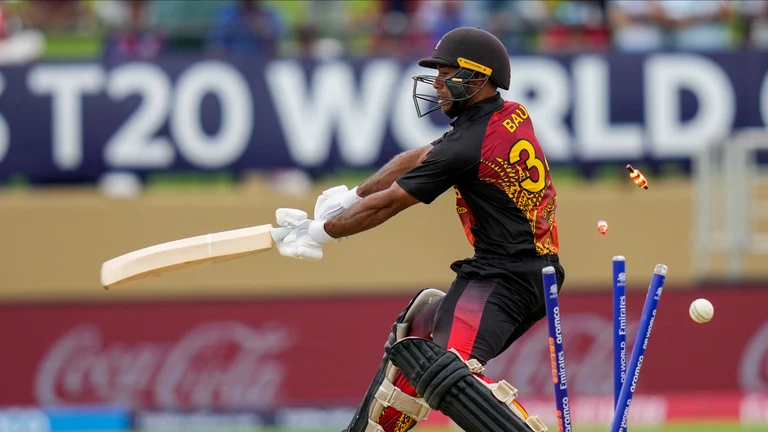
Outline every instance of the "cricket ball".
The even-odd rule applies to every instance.
[[[692,319],[696,322],[701,324],[708,322],[712,319],[714,312],[713,306],[711,302],[703,298],[699,298],[692,302],[689,308],[689,314]]]

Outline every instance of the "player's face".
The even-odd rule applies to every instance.
[[[453,97],[444,82],[440,80],[435,80],[433,87],[436,91],[437,96],[444,99],[450,99]],[[458,67],[446,66],[438,66],[437,70],[438,72],[438,77],[444,79],[455,75],[458,70]],[[456,102],[445,102],[441,108],[442,112],[450,117],[451,109]]]

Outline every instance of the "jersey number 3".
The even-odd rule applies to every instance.
[[[516,142],[510,150],[509,157],[510,163],[517,164],[523,160],[528,171],[528,177],[520,182],[520,186],[527,191],[533,193],[541,191],[545,186],[545,174],[549,167],[545,159],[542,161],[536,153],[536,149],[530,141],[524,139]]]

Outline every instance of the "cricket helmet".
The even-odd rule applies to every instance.
[[[422,117],[438,109],[445,103],[467,100],[479,92],[489,80],[498,87],[506,90],[510,88],[511,72],[510,61],[508,51],[501,41],[494,35],[482,29],[471,27],[459,27],[445,34],[436,46],[431,57],[422,59],[418,62],[419,66],[435,69],[439,66],[451,66],[459,68],[454,75],[447,77],[424,75],[414,76],[413,97],[418,116]],[[451,93],[452,98],[439,97],[433,94],[418,93],[417,86],[420,81],[431,86],[435,81],[442,81]],[[437,105],[422,113],[419,104],[420,99]],[[469,80],[481,80],[480,84],[470,84]],[[480,79],[479,75],[485,76]]]

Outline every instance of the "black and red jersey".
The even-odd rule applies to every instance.
[[[454,127],[436,141],[423,163],[403,174],[396,181],[404,190],[427,205],[451,187],[456,193],[456,209],[469,241],[475,249],[474,264],[528,256],[558,255],[559,245],[556,218],[557,196],[545,155],[536,137],[532,120],[526,108],[518,103],[505,100],[498,94],[470,106],[450,124]]]

